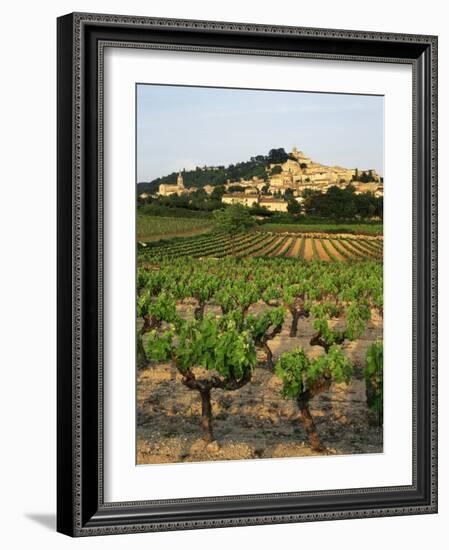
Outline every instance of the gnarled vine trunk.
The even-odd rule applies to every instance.
[[[136,357],[137,367],[138,369],[142,369],[146,367],[148,363],[143,343],[142,336],[139,334],[137,334],[136,343]]]
[[[214,441],[212,417],[211,392],[210,388],[204,388],[199,391],[201,398],[201,425],[203,429],[204,433],[203,438],[207,443]]]
[[[297,399],[298,407],[301,413],[301,419],[308,437],[309,443],[313,451],[321,452],[325,450],[325,448],[322,444],[319,437],[316,427],[315,423],[309,409],[308,400],[299,398]]]
[[[290,313],[292,313],[292,322],[290,330],[290,337],[294,337],[297,336],[298,327],[298,323],[300,316],[300,315],[299,311],[295,310],[294,310]]]
[[[183,372],[182,383],[190,389],[195,390],[200,394],[201,400],[201,425],[203,429],[203,439],[208,443],[212,442],[215,438],[213,430],[213,422],[211,398],[211,390],[215,388],[225,389],[231,391],[239,389],[249,382],[251,378],[251,372],[247,371],[239,381],[232,375],[226,379],[222,379],[219,377],[213,377],[208,380],[197,380],[191,370]]]
[[[331,377],[330,373],[325,373],[322,378],[317,381],[307,390],[300,393],[297,398],[297,404],[301,414],[301,419],[307,434],[311,448],[317,452],[325,452],[326,450],[325,446],[321,443],[313,418],[310,412],[309,404],[312,398],[321,393],[329,390],[331,383]]]
[[[309,342],[311,346],[319,346],[321,347],[326,351],[324,352],[328,353],[330,349],[332,344],[329,343],[325,341],[320,332],[318,332],[313,335]],[[341,336],[334,339],[333,343],[338,345],[343,344],[345,339],[344,335]]]
[[[201,320],[204,318],[205,302],[198,300],[198,305],[195,307],[194,312],[194,316],[196,320]]]
[[[143,319],[143,324],[137,334],[136,345],[136,358],[137,368],[140,369],[145,368],[148,364],[148,360],[143,342],[143,336],[147,333],[154,329],[160,328],[162,322],[156,319],[152,316],[145,316]]]
[[[267,334],[255,344],[260,345],[266,354],[267,361],[267,365],[270,369],[274,369],[273,353],[271,349],[268,344],[268,342],[276,337],[280,333],[282,329],[282,325],[279,325],[272,330],[271,333]]]
[[[274,366],[273,359],[273,354],[270,347],[268,345],[267,341],[263,341],[265,342],[262,342],[262,348],[264,351],[266,355],[267,365],[271,368],[275,367]]]
[[[200,394],[201,402],[201,425],[203,429],[203,439],[208,443],[214,441],[211,396],[211,390],[214,385],[214,381],[197,380],[191,371],[183,373],[182,383],[190,389],[195,390]]]

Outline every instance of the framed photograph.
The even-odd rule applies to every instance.
[[[58,532],[80,536],[430,513],[437,512],[437,37],[430,36],[78,13],[58,18]]]

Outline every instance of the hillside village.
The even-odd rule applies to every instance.
[[[221,200],[225,204],[241,204],[248,207],[259,206],[272,211],[286,212],[288,204],[283,197],[286,192],[291,193],[296,201],[301,203],[303,199],[303,192],[307,189],[315,191],[325,192],[332,186],[343,188],[350,184],[354,185],[356,194],[371,192],[377,197],[383,197],[383,178],[373,169],[361,171],[357,169],[350,169],[337,166],[328,166],[314,161],[294,146],[285,162],[268,163],[265,169],[266,177],[254,176],[248,179],[241,178],[235,181],[228,180],[223,186],[225,190]],[[164,197],[175,195],[180,196],[198,191],[198,187],[192,186],[188,187],[184,185],[184,179],[181,171],[177,177],[176,183],[160,183],[157,195]],[[216,186],[207,184],[201,188],[209,195],[213,192]],[[214,167],[206,167],[210,170]]]

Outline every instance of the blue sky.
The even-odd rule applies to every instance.
[[[212,88],[142,84],[137,86],[137,181],[148,181],[172,172],[204,165],[226,165],[248,159],[259,154],[267,154],[270,149],[282,147],[288,152],[295,146],[314,160],[323,164],[365,169],[374,168],[383,176],[383,138],[384,132],[383,97],[377,96]]]

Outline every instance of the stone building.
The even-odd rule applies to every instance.
[[[379,185],[377,189],[374,191],[374,195],[377,197],[383,197],[384,195],[384,189],[383,184],[381,185]]]
[[[259,202],[259,196],[256,194],[239,193],[228,193],[223,195],[222,200],[223,204],[241,204],[248,207],[251,207]]]
[[[203,188],[205,192],[209,195],[212,193],[215,188],[214,186],[210,185],[205,185]]]
[[[265,196],[256,194],[240,193],[229,193],[223,195],[222,200],[223,204],[240,204],[247,207],[258,206],[264,207],[271,211],[287,212],[288,203],[284,199]]]
[[[305,189],[311,189],[324,192],[330,187],[334,185],[344,187],[351,183],[357,188],[362,188],[364,184],[358,181],[353,181],[353,179],[359,177],[363,171],[355,169],[350,169],[339,166],[328,166],[315,162],[300,151],[295,146],[289,154],[289,158],[283,163],[270,164],[267,169],[269,181],[269,189],[271,193],[277,192],[283,194],[288,189],[299,192]],[[379,193],[378,188],[382,185],[381,178],[374,169],[364,170],[373,179],[372,183]],[[275,167],[275,173],[271,173]]]
[[[226,184],[224,184],[225,189],[227,190],[231,187],[237,186],[245,188],[255,188],[260,192],[267,183],[267,181],[262,178],[258,178],[257,176],[253,176],[251,179],[247,180],[241,178],[235,181],[227,180]]]
[[[355,185],[356,189],[355,193],[358,194],[365,193],[369,192],[374,194],[377,197],[382,197],[383,195],[383,185],[375,182],[369,182],[367,183],[358,183],[358,185]]]
[[[224,185],[226,192],[223,202],[230,204],[234,201],[244,205],[248,202],[254,204],[256,195],[264,195],[267,187],[271,194],[284,195],[287,190],[292,190],[294,196],[300,196],[305,189],[309,189],[324,192],[334,185],[344,188],[351,183],[356,189],[356,193],[372,192],[377,196],[383,196],[383,182],[379,174],[374,169],[364,170],[350,169],[339,166],[327,166],[314,161],[294,146],[287,159],[284,163],[269,164],[266,169],[266,177],[260,177],[254,176],[249,179],[240,178],[237,182],[228,180]],[[159,184],[159,196],[180,195],[197,191],[196,187],[185,188],[182,175],[179,173],[176,184]],[[358,180],[364,172],[373,180],[365,184]],[[206,184],[203,189],[209,195],[213,192],[214,186]],[[229,192],[231,188],[237,186],[243,189],[241,194]],[[213,167],[207,167],[208,171]],[[249,199],[244,198],[245,194]]]
[[[196,191],[198,189],[195,187],[185,188],[183,178],[181,172],[179,172],[176,185],[174,184],[160,184],[158,194],[162,196],[169,196],[175,194],[179,196],[183,194],[188,194]]]
[[[265,207],[267,210],[281,212],[288,212],[288,202],[283,199],[267,197],[260,197],[259,202],[259,207]]]

